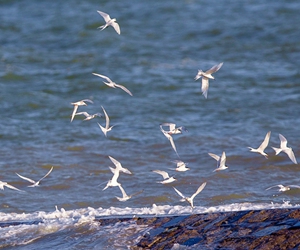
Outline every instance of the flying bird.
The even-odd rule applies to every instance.
[[[120,28],[118,23],[117,23],[115,18],[111,19],[109,15],[106,13],[99,11],[97,11],[104,19],[106,23],[103,25],[97,28],[100,28],[102,30],[108,27],[108,26],[112,26],[119,35],[120,35],[121,31],[120,33]]]
[[[189,170],[191,169],[187,167],[188,163],[186,163],[180,160],[176,160],[172,162],[176,163],[176,168],[170,168],[170,170],[174,170],[180,172],[184,172]]]
[[[283,135],[279,134],[280,142],[281,140],[280,147],[280,148],[271,147],[275,150],[276,155],[277,155],[282,151],[287,154],[291,161],[295,164],[297,164],[297,161],[291,147],[287,147],[287,140]]]
[[[103,116],[102,115],[101,113],[96,113],[92,115],[88,114],[90,113],[84,112],[79,112],[74,115],[84,115],[86,118],[85,117],[84,122],[86,120],[90,120],[98,116],[99,117]]]
[[[198,72],[194,79],[197,80],[202,77],[202,93],[207,99],[207,95],[209,86],[209,79],[213,79],[215,78],[211,75],[216,72],[222,67],[223,63],[223,62],[214,66],[210,69],[205,72],[201,71],[203,70],[198,70]]]
[[[156,183],[166,184],[169,183],[176,181],[177,180],[173,177],[170,177],[168,173],[164,171],[158,170],[152,170],[152,172],[154,172],[158,174],[162,175],[162,176],[164,180],[159,182]]]
[[[264,151],[265,149],[268,145],[271,133],[271,131],[269,131],[266,135],[264,140],[261,144],[257,149],[251,148],[253,147],[247,147],[249,148],[251,152],[255,152],[259,153],[267,158],[268,158],[268,156]]]
[[[206,182],[205,182],[201,185],[200,185],[196,192],[190,197],[188,197],[184,196],[181,192],[174,187],[173,188],[177,193],[178,195],[182,197],[181,201],[187,201],[190,205],[192,208],[192,209],[194,208],[193,201],[196,196],[203,190],[206,185]]]
[[[169,134],[170,135],[176,134],[180,134],[184,131],[185,132],[189,131],[183,126],[181,126],[176,128],[176,124],[172,123],[164,123],[160,124],[161,131],[162,130],[163,130]],[[167,131],[163,129],[163,126],[168,126],[169,128],[169,130]]]
[[[266,189],[267,190],[277,187],[279,187],[278,191],[283,192],[290,190],[292,188],[296,188],[300,189],[300,186],[296,185],[292,185],[284,186],[280,184],[278,185],[272,186]]]
[[[217,170],[216,168],[213,172],[227,169],[228,167],[228,165],[227,167],[225,163],[226,161],[226,156],[225,152],[223,152],[221,157],[217,155],[212,153],[208,153],[209,155],[217,161]]]
[[[123,85],[117,84],[114,82],[108,77],[100,74],[95,73],[91,73],[94,75],[102,78],[106,80],[108,82],[103,81],[103,83],[104,83],[108,86],[112,88],[120,88],[131,96],[133,96],[131,92],[125,87]]]
[[[105,110],[103,106],[101,106],[103,110],[106,120],[106,124],[105,127],[102,127],[98,122],[98,125],[101,129],[105,136],[107,136],[107,132],[111,131],[112,129],[115,125],[111,126],[110,126],[109,122],[110,124],[110,119]]]
[[[143,192],[143,190],[142,190],[131,195],[127,195],[124,189],[120,184],[119,187],[122,193],[122,197],[115,196],[118,200],[123,202],[128,200],[134,196],[135,196]]]
[[[25,180],[27,180],[27,181],[32,183],[32,185],[27,186],[30,187],[34,187],[39,186],[41,181],[45,178],[52,172],[53,168],[52,166],[51,168],[46,175],[45,175],[40,179],[37,181],[35,181],[29,178],[23,176],[17,173],[16,174],[21,178]]]
[[[86,99],[76,102],[70,104],[74,105],[73,114],[72,112],[71,121],[72,122],[74,118],[78,108],[78,106],[86,106],[88,105],[84,102],[88,102],[92,103],[94,102],[89,99]]]

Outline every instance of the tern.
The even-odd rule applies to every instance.
[[[200,185],[196,192],[190,197],[188,197],[184,196],[181,192],[174,187],[173,188],[177,193],[178,195],[182,197],[181,201],[187,201],[190,205],[192,208],[192,209],[194,208],[193,201],[196,196],[203,190],[206,185],[206,182],[205,182],[201,185]]]
[[[202,77],[202,92],[205,98],[207,98],[207,96],[209,85],[209,79],[213,79],[215,78],[211,75],[216,72],[222,67],[223,63],[223,62],[214,66],[210,69],[205,72],[201,71],[203,70],[198,70],[198,72],[194,79],[197,80]]]
[[[86,99],[76,102],[70,104],[74,105],[73,114],[72,112],[71,121],[72,122],[77,111],[79,105],[80,106],[86,106],[88,105],[84,102],[88,102],[92,103],[94,102],[89,99]]]
[[[25,192],[25,191],[19,189],[11,185],[6,182],[0,181],[0,189],[3,190],[4,190],[4,186],[5,187],[18,191]]]
[[[162,176],[164,180],[159,182],[156,183],[166,184],[169,183],[176,181],[176,178],[172,177],[170,177],[168,173],[164,171],[158,170],[152,170],[152,172],[154,172],[158,174],[162,175]]]
[[[296,185],[292,185],[284,186],[280,184],[278,185],[272,186],[266,189],[267,190],[271,189],[272,188],[279,187],[278,191],[283,192],[290,190],[292,188],[296,188],[300,189],[300,186]]]
[[[295,164],[297,164],[297,161],[291,147],[287,147],[287,140],[283,135],[279,134],[280,142],[281,140],[280,147],[280,148],[271,147],[275,150],[276,155],[277,155],[282,151],[287,154],[291,161]]]
[[[108,156],[109,158],[113,163],[116,167],[115,169],[117,169],[117,170],[127,174],[132,174],[131,171],[130,172],[127,168],[123,168],[120,162],[113,158],[114,157]]]
[[[32,185],[27,186],[30,187],[34,187],[39,186],[41,181],[45,178],[52,172],[53,168],[53,165],[50,170],[49,170],[47,174],[37,181],[35,181],[29,178],[23,176],[17,173],[16,173],[19,177],[32,183]]]
[[[247,147],[249,148],[251,152],[255,152],[259,153],[267,158],[268,158],[268,156],[264,151],[265,149],[268,145],[271,133],[271,131],[269,131],[266,135],[264,140],[261,144],[257,149],[251,148],[253,147]]]
[[[172,123],[164,123],[160,124],[161,131],[162,130],[164,129],[161,127],[165,126],[169,126],[169,131],[164,130],[166,132],[170,135],[176,134],[180,134],[184,131],[187,132],[188,130],[183,126],[177,127],[176,129],[176,124]]]
[[[170,142],[173,149],[177,155],[179,157],[175,144],[173,138],[171,134],[169,134],[169,132],[164,130],[161,125],[160,128],[161,131],[166,137]]]
[[[172,169],[170,167],[170,170],[173,170],[180,172],[184,172],[190,170],[190,168],[186,167],[188,164],[189,163],[186,163],[180,160],[177,160],[172,162],[176,163],[177,168],[176,166],[176,168],[172,168]]]
[[[135,196],[143,192],[143,190],[142,190],[131,195],[127,195],[124,189],[120,184],[119,187],[122,193],[122,197],[119,197],[115,196],[118,200],[123,202],[128,200],[134,196]]]
[[[103,189],[103,191],[109,187],[120,186],[121,184],[117,181],[119,176],[120,170],[116,168],[117,169],[114,169],[110,167],[109,167],[112,172],[113,172],[113,176],[111,180],[108,181],[106,186]]]
[[[90,120],[98,116],[99,117],[103,116],[102,115],[101,113],[96,113],[92,115],[91,115],[86,112],[81,112],[74,114],[77,115],[83,115],[87,118],[84,119],[84,122],[86,120]]]
[[[217,161],[217,170],[216,168],[213,172],[227,169],[229,167],[225,165],[226,160],[226,156],[225,152],[223,152],[221,157],[212,153],[208,153],[209,155]]]
[[[107,136],[107,132],[111,131],[111,129],[116,125],[110,126],[109,125],[110,121],[109,117],[106,112],[103,106],[101,106],[103,110],[106,120],[106,124],[105,127],[102,127],[98,122],[98,125],[101,129],[105,136]]]
[[[103,83],[104,83],[108,86],[112,88],[120,88],[131,96],[133,96],[131,92],[125,87],[123,85],[117,84],[114,82],[108,77],[100,74],[95,73],[91,73],[94,75],[102,78],[106,80],[108,82],[103,81]]]
[[[121,31],[120,33],[120,28],[118,23],[117,23],[115,18],[111,19],[109,15],[106,13],[99,11],[97,11],[104,19],[106,23],[106,24],[103,25],[97,28],[101,28],[101,30],[102,30],[109,26],[112,26],[119,35],[120,35]]]

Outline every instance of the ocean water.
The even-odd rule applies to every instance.
[[[134,244],[147,229],[127,222],[104,228],[93,220],[105,216],[157,215],[288,207],[299,206],[300,189],[296,188],[286,192],[266,188],[276,185],[299,185],[300,164],[294,164],[284,152],[276,156],[272,147],[280,147],[279,133],[285,136],[296,157],[300,162],[300,87],[299,76],[300,42],[299,18],[300,4],[297,0],[271,2],[260,0],[243,2],[235,1],[105,1],[11,1],[0,1],[0,99],[2,114],[0,125],[0,180],[27,192],[20,192],[5,188],[0,192],[1,200],[0,221],[10,227],[1,226],[0,247],[18,246],[23,249],[48,248],[80,249],[85,248],[127,248]],[[73,107],[70,103],[89,98],[94,102],[77,110],[92,113],[102,112],[101,105],[105,108],[114,127],[105,137],[96,122],[104,126],[106,120],[102,117],[85,122],[80,115],[70,122]],[[125,202],[118,201],[114,196],[122,196],[119,187],[112,187],[102,191],[112,174],[108,167],[113,165],[108,156],[114,157],[134,175],[120,174],[119,181],[129,195],[143,189],[143,192]],[[179,159],[167,139],[161,132],[159,125],[165,122],[187,127],[188,132],[173,136],[181,160],[188,163],[189,172],[178,172],[169,169],[176,167],[172,161]],[[210,82],[207,100],[201,93],[201,80],[193,80],[199,69],[206,70],[221,62],[225,63]],[[96,10],[105,11],[120,24],[121,32],[120,36],[110,27],[102,31],[97,28],[105,22]],[[206,188],[194,199],[195,210],[191,210],[188,203],[182,203],[173,186],[189,197],[203,182],[207,182]],[[125,86],[133,93],[132,97],[120,89],[108,88],[93,72],[108,76],[117,83]],[[265,151],[269,155],[268,159],[259,154],[251,152],[247,147],[258,147],[268,131],[272,131],[270,141]],[[216,161],[207,153],[221,154],[226,151],[228,169],[215,173]],[[30,183],[18,177],[16,172],[37,181],[48,172],[52,165],[55,169],[42,181],[40,187],[27,187]],[[164,185],[158,183],[163,177],[150,171],[155,169],[164,170],[176,178],[176,182]],[[113,233],[113,240],[108,232]]]

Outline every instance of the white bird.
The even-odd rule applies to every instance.
[[[103,116],[102,115],[101,113],[96,113],[92,115],[88,114],[90,113],[84,112],[79,112],[74,115],[84,115],[86,118],[85,117],[84,122],[86,120],[90,120],[98,116],[99,117]]]
[[[160,128],[161,131],[166,137],[170,142],[173,149],[177,155],[179,157],[175,144],[173,138],[171,134],[169,134],[169,132],[164,130],[161,125]]]
[[[187,132],[187,129],[183,126],[177,127],[176,129],[176,124],[172,123],[164,123],[160,124],[161,131],[162,130],[163,130],[169,134],[170,135],[176,134],[180,134],[184,131]],[[163,127],[163,126],[167,126],[169,127],[169,131],[164,130]]]
[[[228,165],[227,167],[225,163],[226,161],[226,156],[225,152],[223,152],[221,158],[219,156],[212,153],[208,153],[209,155],[217,161],[217,170],[216,168],[213,172],[227,169],[228,167]]]
[[[264,140],[261,144],[257,149],[251,148],[253,147],[247,147],[249,148],[251,152],[255,152],[259,153],[267,158],[268,158],[268,156],[264,151],[265,149],[268,145],[271,133],[271,131],[269,131],[266,135]]]
[[[107,132],[111,131],[111,129],[116,125],[110,126],[109,125],[110,121],[109,117],[106,112],[103,106],[101,106],[103,110],[106,120],[106,124],[105,127],[102,127],[98,122],[98,125],[101,129],[105,136],[107,136]]]
[[[120,170],[118,169],[114,169],[110,167],[110,169],[113,173],[113,175],[112,179],[108,181],[106,186],[103,189],[103,191],[109,187],[120,186],[121,184],[117,181],[119,176]]]
[[[121,163],[112,157],[110,156],[108,156],[109,158],[113,163],[116,167],[117,170],[127,174],[132,174],[131,171],[130,171],[126,168],[122,167]]]
[[[29,178],[23,176],[17,173],[16,173],[19,177],[32,183],[32,185],[27,186],[30,187],[34,187],[39,186],[40,182],[45,178],[52,172],[53,168],[53,165],[50,170],[49,170],[47,174],[37,181],[35,181]]]
[[[206,182],[205,182],[201,185],[200,185],[196,192],[190,197],[188,197],[184,196],[181,192],[174,187],[173,187],[175,191],[176,191],[178,195],[182,197],[183,199],[180,200],[183,201],[187,201],[190,205],[192,208],[192,209],[194,208],[193,201],[196,196],[203,190],[206,185]]]
[[[133,96],[131,92],[125,87],[123,85],[117,84],[110,79],[109,77],[99,74],[95,73],[91,73],[94,75],[102,78],[106,80],[108,82],[103,81],[103,83],[104,83],[108,86],[112,88],[120,88],[127,93],[132,96]]]
[[[18,191],[25,192],[25,191],[19,189],[11,185],[6,182],[0,181],[0,189],[3,190],[4,190],[4,186],[5,187]]]
[[[143,190],[142,190],[131,195],[127,195],[125,191],[121,185],[119,185],[119,187],[122,193],[122,197],[115,196],[118,200],[123,202],[128,200],[134,196],[135,196],[143,192]]]
[[[170,177],[168,173],[164,171],[158,170],[152,170],[152,172],[154,172],[158,174],[162,175],[162,176],[164,180],[159,182],[156,183],[166,184],[169,183],[176,181],[176,178],[172,177]]]
[[[205,97],[206,98],[207,98],[207,94],[209,86],[209,79],[213,79],[215,78],[211,75],[216,72],[222,67],[223,63],[223,62],[219,64],[214,66],[210,69],[205,72],[201,71],[203,70],[198,70],[198,72],[194,79],[197,80],[202,77],[202,92]]]
[[[296,185],[292,185],[284,186],[280,184],[278,185],[272,186],[266,189],[267,190],[268,190],[272,188],[279,187],[279,190],[277,191],[284,192],[290,190],[292,188],[296,188],[300,189],[300,186]]]
[[[170,168],[170,170],[174,170],[180,172],[184,172],[190,170],[190,168],[186,167],[188,164],[189,163],[186,163],[180,160],[177,160],[172,162],[176,163],[176,168]]]
[[[279,134],[280,142],[281,140],[280,147],[280,148],[271,147],[275,150],[276,155],[277,155],[282,151],[287,154],[291,161],[295,164],[297,164],[297,161],[291,147],[287,147],[287,140],[283,135]]]
[[[99,11],[97,11],[104,19],[106,23],[106,24],[103,25],[97,28],[101,28],[101,30],[102,30],[109,26],[112,26],[119,35],[120,35],[121,31],[120,33],[120,28],[118,23],[117,23],[115,18],[111,19],[109,15],[106,13]]]
[[[86,106],[88,105],[84,102],[88,102],[92,103],[94,102],[89,99],[86,99],[76,102],[70,104],[74,105],[73,114],[72,112],[71,121],[72,122],[77,111],[79,105],[80,106]]]

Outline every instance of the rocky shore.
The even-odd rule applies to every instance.
[[[138,225],[146,225],[153,228],[143,236],[136,245],[130,248],[134,250],[141,249],[171,249],[174,245],[191,247],[191,249],[244,249],[273,249],[300,249],[300,209],[293,209],[280,209],[256,210],[233,212],[224,212],[175,216],[153,217],[142,217],[118,219],[101,219],[99,220],[102,225],[128,220],[135,220]]]

